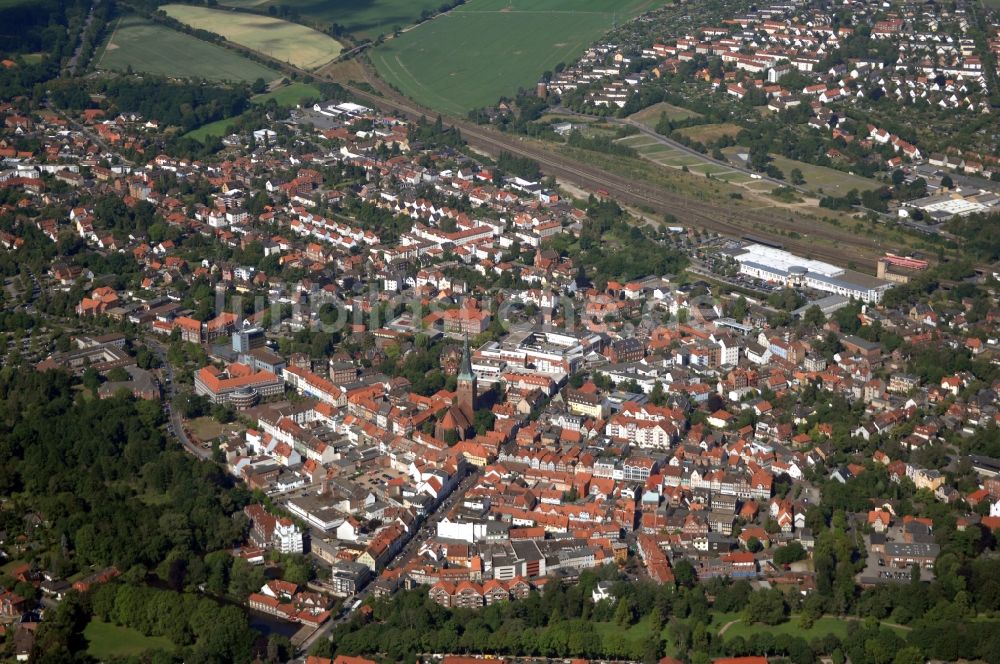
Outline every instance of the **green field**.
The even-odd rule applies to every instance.
[[[802,173],[805,182],[802,186],[807,189],[835,196],[843,196],[853,189],[860,191],[873,190],[883,186],[878,181],[868,178],[853,175],[833,168],[818,166],[772,154],[772,163],[781,170],[785,177],[786,181],[790,181],[790,176],[792,169],[798,168]],[[722,152],[728,157],[747,152],[747,148],[738,146],[723,148]]]
[[[672,121],[679,120],[684,120],[696,117],[702,117],[699,113],[664,102],[660,102],[635,113],[628,117],[629,119],[640,123],[654,130],[662,114],[666,114],[667,118]]]
[[[220,4],[233,7],[263,10],[270,6],[283,6],[295,11],[308,22],[314,22],[319,26],[328,26],[334,22],[346,27],[349,32],[360,38],[374,39],[380,34],[391,34],[395,28],[404,28],[416,22],[423,11],[436,11],[441,5],[440,0],[380,0],[376,2],[369,0],[221,0]]]
[[[192,27],[221,35],[230,41],[278,60],[300,67],[311,69],[319,67],[334,59],[342,50],[340,43],[325,34],[301,25],[271,17],[229,10],[210,9],[191,5],[169,4],[160,8],[173,18]]]
[[[252,97],[251,102],[256,104],[265,103],[271,99],[275,99],[280,106],[294,106],[306,99],[319,99],[322,95],[320,90],[313,85],[302,83],[292,83],[270,92]],[[222,137],[230,133],[230,129],[240,116],[215,121],[197,128],[187,133],[185,137],[192,138],[203,142],[209,137]]]
[[[381,77],[423,105],[448,113],[463,115],[470,109],[496,103],[500,96],[513,95],[519,87],[533,89],[543,72],[553,69],[559,62],[570,64],[592,43],[618,23],[661,4],[660,0],[470,0],[467,4],[385,42],[371,54]]]
[[[281,78],[280,73],[222,47],[137,17],[124,17],[118,23],[98,60],[97,68],[106,70],[125,71],[131,66],[132,71],[181,78],[202,78],[221,81],[247,82],[262,78],[267,81]]]
[[[133,629],[122,627],[93,619],[85,628],[83,634],[88,643],[88,653],[94,657],[103,660],[115,657],[127,657],[138,656],[144,652],[157,650],[172,651],[176,648],[172,642],[164,637],[148,637]]]

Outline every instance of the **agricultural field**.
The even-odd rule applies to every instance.
[[[181,78],[202,78],[210,80],[236,82],[251,82],[259,78],[269,81],[280,78],[280,73],[222,47],[137,17],[123,17],[119,21],[97,61],[97,69],[117,71],[125,71],[130,68],[137,72]]]
[[[395,28],[404,28],[415,23],[424,11],[436,11],[441,5],[440,0],[380,0],[376,3],[369,0],[221,0],[220,5],[250,9],[258,11],[280,5],[298,13],[302,19],[319,27],[326,27],[334,23],[344,26],[349,32],[358,38],[376,39],[379,34],[391,34]]]
[[[664,102],[660,102],[635,113],[627,118],[654,130],[661,116],[664,112],[670,121],[684,120],[691,118],[702,117],[699,113]]]
[[[307,69],[318,68],[335,58],[342,50],[341,44],[327,35],[304,26],[267,16],[188,5],[171,4],[160,7],[170,16],[187,25],[221,35],[230,41],[283,62]]]
[[[835,169],[811,164],[772,154],[772,162],[784,175],[786,180],[790,180],[791,171],[796,168],[802,172],[805,183],[802,187],[817,192],[834,196],[843,196],[853,189],[861,191],[878,189],[882,184],[874,179],[858,176]],[[747,153],[747,147],[733,146],[721,150],[728,158],[738,160]]]
[[[719,123],[717,124],[706,124],[689,127],[678,130],[682,135],[692,140],[703,142],[714,141],[724,136],[736,137],[743,128],[733,123]]]
[[[514,94],[519,87],[533,88],[544,71],[551,70],[560,62],[571,63],[591,44],[614,25],[661,4],[660,0],[470,0],[467,4],[385,42],[372,53],[373,62],[382,78],[421,104],[446,113],[461,115],[474,108],[494,104],[501,96]]]
[[[88,654],[100,660],[106,660],[119,657],[135,657],[147,651],[153,651],[157,650],[171,652],[175,649],[175,645],[165,637],[146,636],[134,629],[123,627],[97,620],[92,620],[84,629],[83,635],[88,644]]]

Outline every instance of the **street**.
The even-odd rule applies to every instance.
[[[405,566],[415,554],[423,542],[430,536],[436,533],[436,527],[439,522],[478,480],[480,474],[477,469],[467,475],[449,495],[424,521],[403,547],[386,565],[386,570]],[[339,616],[327,622],[302,642],[298,650],[303,657],[313,645],[336,626],[348,620],[354,612],[353,610],[344,612]],[[374,580],[360,592],[344,600],[352,605],[359,600],[363,602],[370,594],[374,586]],[[300,659],[292,661],[303,661]]]
[[[168,360],[166,351],[158,341],[148,338],[144,340],[148,346],[159,359],[165,374],[165,382],[162,402],[164,411],[168,418],[167,430],[178,438],[184,448],[190,453],[202,460],[207,460],[211,458],[211,450],[205,448],[192,442],[183,429],[182,417],[173,406],[173,401],[175,394],[175,384],[174,369]]]

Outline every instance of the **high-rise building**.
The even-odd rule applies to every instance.
[[[232,337],[232,351],[239,353],[247,353],[252,349],[264,347],[266,341],[264,332],[262,329],[254,327],[243,327],[235,332]]]

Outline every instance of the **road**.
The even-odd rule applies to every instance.
[[[386,565],[385,569],[393,569],[405,566],[417,552],[421,544],[430,536],[436,533],[437,524],[479,479],[480,473],[476,470],[465,477],[449,495],[424,521],[403,547]],[[304,656],[313,645],[328,634],[336,626],[350,619],[354,612],[347,612],[329,621],[319,628],[302,643],[298,649],[300,656]],[[374,580],[362,591],[346,599],[349,604],[359,600],[364,601],[371,593],[374,587]]]
[[[53,112],[71,125],[73,129],[81,133],[89,140],[100,147],[106,154],[110,154],[116,156],[123,163],[129,166],[133,166],[133,163],[117,152],[98,135],[87,127],[77,122],[74,118],[69,115],[64,113],[46,100],[45,106],[48,110]]]
[[[162,402],[164,411],[168,418],[168,431],[176,436],[182,445],[189,453],[202,460],[209,460],[212,455],[211,451],[191,441],[184,430],[182,418],[173,406],[173,402],[175,395],[175,382],[174,369],[167,356],[165,348],[156,340],[148,338],[144,340],[147,345],[158,358],[163,368],[166,377]]]
[[[76,75],[83,46],[86,33],[92,25],[94,18],[94,11],[101,0],[96,0],[90,8],[87,18],[80,31],[78,43],[73,55],[67,63],[67,68],[68,72],[71,76]]]

